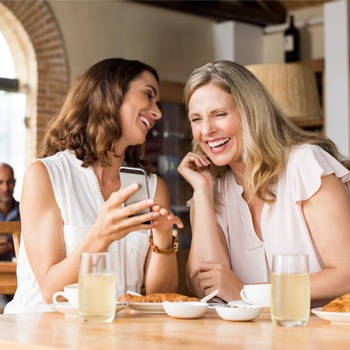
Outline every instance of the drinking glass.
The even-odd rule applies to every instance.
[[[102,253],[82,253],[81,255],[79,281],[79,312],[85,321],[104,322],[112,322],[115,316],[116,300],[116,259],[115,254],[106,252]]]
[[[289,327],[303,326],[307,324],[309,318],[310,308],[310,281],[308,259],[308,255],[286,254],[273,255],[271,282],[271,315],[274,325]]]

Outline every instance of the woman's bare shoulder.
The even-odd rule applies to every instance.
[[[49,174],[47,169],[44,163],[40,160],[36,160],[29,165],[27,169],[24,177],[23,186],[22,199],[26,199],[34,197],[39,201],[39,199],[46,199],[46,202],[54,197],[53,192],[52,186]]]
[[[29,180],[32,184],[37,183],[40,185],[40,182],[46,179],[49,180],[49,175],[46,167],[44,163],[40,160],[34,160],[28,167],[25,173],[24,182],[25,183]]]

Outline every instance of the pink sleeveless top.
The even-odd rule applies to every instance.
[[[229,251],[231,266],[243,283],[257,283],[269,281],[269,277],[272,261],[272,255],[282,253],[296,253],[309,255],[310,272],[314,273],[323,269],[323,263],[315,247],[303,214],[301,203],[314,195],[319,189],[321,185],[321,177],[326,175],[333,174],[341,180],[350,196],[350,172],[334,158],[320,147],[315,145],[305,144],[294,148],[290,154],[285,170],[273,189],[276,194],[276,202],[271,206],[265,202],[262,211],[260,223],[263,240],[259,239],[255,232],[250,211],[246,202],[241,196],[243,189],[236,181],[232,172],[228,171],[224,176],[218,179],[217,186],[217,193],[219,202],[217,219],[224,233]]]

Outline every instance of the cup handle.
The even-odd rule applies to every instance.
[[[56,305],[62,303],[58,301],[57,302],[57,297],[61,296],[65,298],[66,299],[67,299],[64,292],[63,291],[60,291],[56,292],[53,296],[53,303],[56,304]]]
[[[247,298],[245,292],[245,291],[243,288],[240,292],[241,299],[246,303],[251,304],[251,303]]]

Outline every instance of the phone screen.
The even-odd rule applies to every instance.
[[[136,183],[140,185],[139,190],[125,201],[125,206],[141,201],[151,198],[149,196],[148,182],[147,179],[147,175],[145,170],[141,168],[131,167],[126,167],[122,166],[120,169],[120,180],[122,189],[127,187],[132,184]],[[149,212],[151,210],[148,208],[141,211],[136,214],[137,215]]]

